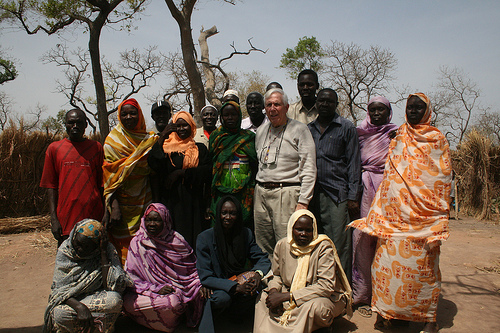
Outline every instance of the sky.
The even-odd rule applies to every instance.
[[[230,44],[234,42],[239,51],[248,49],[247,39],[252,38],[253,45],[266,51],[266,55],[255,52],[248,56],[235,57],[226,63],[225,70],[232,72],[250,72],[257,69],[282,85],[292,101],[296,100],[298,95],[295,80],[289,79],[285,70],[279,68],[280,56],[289,48],[293,48],[302,36],[315,36],[320,43],[325,44],[335,41],[357,44],[364,48],[377,45],[392,51],[398,61],[395,79],[391,84],[395,86],[410,85],[415,91],[432,92],[436,83],[440,66],[459,67],[481,88],[481,105],[500,111],[494,100],[500,74],[498,62],[500,58],[500,1],[492,0],[473,1],[451,0],[434,1],[378,0],[333,1],[329,0],[304,1],[294,0],[240,0],[234,6],[217,0],[200,0],[192,17],[193,40],[197,41],[201,27],[217,26],[219,33],[208,40],[211,60],[226,56],[232,51]],[[19,77],[0,86],[0,91],[7,93],[14,102],[14,109],[20,113],[27,113],[39,104],[47,108],[47,116],[56,114],[59,110],[71,108],[64,96],[56,91],[56,80],[64,80],[61,69],[52,64],[45,64],[40,60],[41,56],[58,43],[65,43],[71,48],[79,46],[85,48],[89,36],[79,29],[70,29],[60,36],[30,35],[5,25],[0,32],[0,50],[16,62]],[[120,52],[132,48],[144,49],[150,45],[157,45],[159,51],[164,53],[180,51],[180,38],[177,24],[170,14],[164,1],[152,0],[140,19],[135,21],[134,28],[130,33],[116,28],[104,28],[101,39],[101,54],[109,61],[117,60]],[[135,97],[146,111],[150,109],[148,98],[158,93],[165,84],[165,78],[158,78],[151,87]],[[396,105],[393,121],[399,124],[403,121],[403,105]]]

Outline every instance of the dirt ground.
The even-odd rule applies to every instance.
[[[442,295],[438,308],[438,323],[442,332],[500,332],[500,225],[492,222],[481,222],[470,219],[451,220],[451,236],[441,249],[440,265],[442,273]],[[0,288],[0,333],[17,333],[40,332],[43,322],[43,316],[49,293],[53,273],[56,244],[49,231],[9,235],[0,235],[0,285],[4,287]],[[364,318],[355,313],[350,321],[345,318],[337,318],[333,325],[333,332],[377,332],[372,328],[376,317]],[[153,332],[134,323],[128,318],[122,317],[117,324],[115,332]],[[250,332],[252,328],[251,324],[220,324],[217,328],[217,332]],[[418,332],[422,328],[422,324],[412,324],[408,327],[395,328],[387,332]],[[196,332],[196,329],[188,329],[182,326],[176,332]]]

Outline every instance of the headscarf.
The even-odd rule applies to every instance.
[[[348,314],[353,315],[350,313],[352,299],[351,298],[351,289],[346,275],[342,268],[335,246],[331,240],[327,235],[323,234],[318,235],[317,224],[314,214],[308,210],[304,209],[301,209],[296,211],[290,216],[287,227],[287,241],[290,245],[290,252],[297,257],[298,261],[297,267],[291,284],[290,290],[291,294],[295,291],[306,287],[308,271],[310,266],[310,255],[317,245],[324,241],[330,242],[334,250],[334,253],[336,265],[336,275],[339,275],[348,301]],[[313,223],[313,237],[310,243],[305,246],[299,246],[295,241],[293,237],[293,228],[298,219],[303,216],[307,216],[311,218]],[[280,319],[280,325],[287,326],[291,312],[296,306],[296,302],[291,302],[289,307],[284,312]]]
[[[99,239],[102,233],[103,227],[101,223],[95,220],[88,219],[87,218],[86,223],[82,223],[78,229],[76,231],[75,235],[79,233],[86,237],[90,239]]]
[[[176,132],[172,132],[167,139],[163,142],[163,149],[164,153],[168,155],[172,164],[171,153],[178,153],[184,155],[182,169],[187,169],[197,167],[199,162],[199,152],[195,142],[193,139],[196,133],[196,126],[193,118],[188,112],[184,111],[178,111],[172,118],[173,123],[177,123],[177,120],[182,119],[186,121],[191,128],[191,133],[189,137],[183,140],[182,141]]]
[[[81,230],[98,230],[102,231],[102,226],[100,222],[90,219],[86,219],[77,223],[72,230],[68,238],[63,242],[58,250],[56,257],[53,280],[48,305],[45,311],[43,332],[51,332],[53,327],[52,317],[51,313],[54,308],[68,300],[69,298],[92,294],[103,288],[102,277],[102,268],[100,256],[100,249],[99,245],[95,251],[84,258],[79,257],[74,248],[74,243],[76,235]],[[111,243],[108,243],[107,249],[107,253],[110,265],[108,272],[107,281],[108,288],[114,291],[121,292],[127,287],[132,286],[132,282],[122,268],[115,249]],[[101,235],[100,231],[96,241],[99,242]]]
[[[414,95],[424,101],[427,107],[423,117],[419,124],[413,125],[406,122],[399,128],[396,138],[390,142],[389,155],[385,165],[384,178],[377,192],[367,217],[353,222],[349,225],[369,234],[384,239],[405,239],[424,240],[428,243],[447,239],[449,235],[448,222],[449,205],[451,185],[451,162],[448,142],[443,134],[436,128],[430,125],[430,121],[432,114],[432,106],[427,96],[422,93],[410,94],[407,101]]]
[[[118,118],[119,122],[107,136],[103,147],[105,156],[103,166],[104,196],[109,207],[109,200],[114,191],[120,187],[136,167],[148,169],[147,161],[144,157],[148,154],[151,148],[157,139],[153,132],[147,133],[146,126],[143,114],[139,105],[135,99],[126,99],[118,107]],[[131,105],[137,108],[139,115],[139,122],[133,130],[128,130],[122,125],[120,115],[124,105]]]
[[[229,188],[221,185],[221,177],[223,170],[223,166],[226,161],[230,161],[235,152],[242,151],[249,159],[249,161],[256,161],[257,157],[255,149],[255,135],[252,131],[241,129],[241,124],[242,116],[239,104],[233,101],[228,101],[222,105],[219,113],[221,118],[222,125],[211,133],[209,144],[213,165],[213,172],[212,187],[224,193],[234,193],[238,192],[248,184],[252,177],[248,177],[240,183],[240,187]],[[238,125],[236,129],[231,130],[227,128],[222,120],[222,111],[227,105],[231,105],[235,107],[239,114]]]
[[[184,305],[194,300],[193,307],[188,307],[188,320],[196,324],[201,317],[203,304],[202,299],[198,295],[201,285],[196,268],[196,258],[193,250],[181,235],[172,229],[172,221],[169,210],[162,204],[158,203],[152,203],[147,208],[142,218],[140,227],[130,244],[125,267],[126,271],[134,281],[134,288],[137,293],[147,295],[153,298],[158,297],[158,291],[167,285],[174,287],[176,295]],[[163,228],[159,234],[154,236],[148,234],[145,223],[145,217],[153,211],[159,214],[163,222]]]
[[[247,256],[247,251],[244,230],[241,204],[234,196],[226,195],[219,200],[217,204],[214,229],[217,254],[220,264],[225,274],[229,277],[244,272]],[[221,213],[223,204],[228,201],[232,202],[236,206],[237,212],[237,218],[232,228],[228,231],[222,226]]]
[[[200,110],[200,116],[203,116],[203,112],[204,113],[206,109],[211,108],[213,108],[216,112],[216,116],[218,116],[218,111],[216,107],[210,104],[206,105]]]
[[[358,134],[361,154],[361,165],[363,171],[369,171],[362,173],[363,183],[366,186],[371,186],[373,193],[376,191],[381,181],[385,163],[388,155],[388,149],[391,139],[389,136],[390,131],[396,130],[398,126],[390,122],[392,118],[392,110],[391,105],[388,99],[382,96],[377,96],[370,99],[368,106],[375,102],[379,102],[387,106],[389,111],[389,115],[386,123],[382,125],[378,126],[372,124],[370,116],[368,111],[366,117],[356,129]]]

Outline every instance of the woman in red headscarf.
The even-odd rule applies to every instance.
[[[135,99],[127,99],[118,106],[118,118],[119,122],[107,136],[104,145],[104,162],[103,166],[104,186],[104,194],[107,209],[110,214],[110,224],[111,232],[109,236],[111,242],[115,245],[123,264],[125,262],[130,241],[140,227],[140,220],[146,208],[151,202],[151,192],[149,180],[150,169],[147,163],[147,156],[157,138],[153,132],[147,132],[144,118],[141,108]]]
[[[211,164],[206,146],[201,143],[195,143],[196,126],[193,118],[188,112],[179,111],[171,118],[174,126],[170,125],[165,129],[169,132],[165,140],[154,145],[149,157],[148,162],[152,170],[160,176],[160,184],[156,184],[159,189],[159,195],[153,200],[162,202],[170,211],[173,221],[173,229],[181,234],[194,249],[197,235],[209,226],[204,224],[204,217],[209,201],[209,185],[211,181]]]

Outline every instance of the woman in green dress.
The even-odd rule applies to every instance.
[[[220,198],[228,194],[235,196],[241,203],[242,207],[244,226],[253,230],[253,198],[256,174],[258,163],[255,150],[255,134],[248,130],[241,129],[242,114],[239,104],[233,101],[230,101],[223,104],[219,112],[222,125],[211,134],[209,144],[213,167],[212,192],[212,207],[211,211],[215,213],[215,208],[217,203]]]

